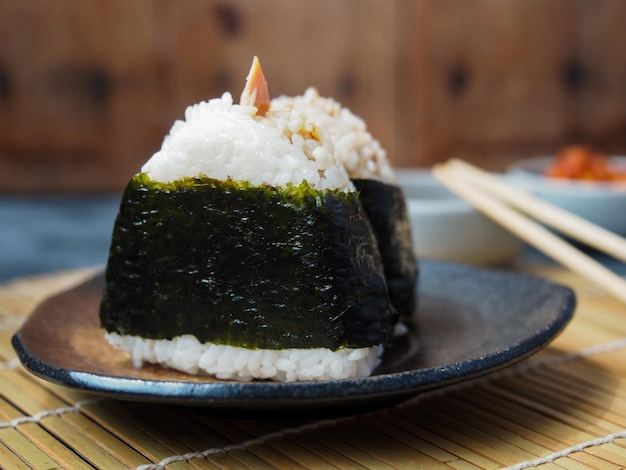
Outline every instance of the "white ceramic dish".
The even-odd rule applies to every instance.
[[[478,265],[489,265],[504,264],[511,261],[520,254],[523,244],[519,239],[474,209],[467,203],[456,196],[434,179],[429,169],[401,169],[397,171],[398,181],[406,197],[413,241],[417,256],[422,259],[431,259]]]
[[[544,156],[519,161],[514,163],[507,169],[506,178],[517,186],[544,200],[571,212],[609,230],[621,235],[626,235],[626,184],[559,179],[542,176],[552,161],[554,157]],[[610,161],[626,168],[626,156],[613,156]]]

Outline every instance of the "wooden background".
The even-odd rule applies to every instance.
[[[259,55],[272,95],[300,93],[313,84],[324,95],[334,97],[365,119],[372,133],[383,143],[396,167],[425,166],[458,155],[491,169],[500,169],[515,158],[554,151],[567,143],[587,143],[607,152],[626,153],[626,2],[619,0],[341,0],[228,0],[148,0],[140,1],[114,0],[0,0],[0,194],[118,191],[160,145],[163,136],[188,104],[218,96],[228,89],[238,98],[253,55]]]

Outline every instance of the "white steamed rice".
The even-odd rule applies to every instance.
[[[141,169],[156,181],[169,182],[185,177],[205,176],[222,180],[243,180],[255,185],[266,185],[282,187],[289,183],[298,184],[305,180],[315,189],[323,190],[332,189],[355,191],[342,165],[336,160],[331,139],[321,130],[305,119],[302,112],[295,110],[275,116],[262,117],[256,116],[256,107],[233,104],[232,96],[226,92],[222,97],[190,106],[185,110],[185,120],[176,121],[165,138],[161,147]]]
[[[368,376],[379,363],[384,348],[380,345],[367,348],[346,348],[335,351],[326,348],[270,350],[266,349],[252,349],[207,343],[200,343],[194,335],[185,335],[168,340],[156,340],[114,333],[106,333],[106,339],[115,347],[130,354],[135,367],[140,367],[144,362],[153,363],[192,374],[210,375],[223,380],[249,381],[255,379],[266,379],[283,382],[311,380],[335,380]]]

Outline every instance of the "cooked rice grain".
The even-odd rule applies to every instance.
[[[395,174],[387,157],[387,153],[378,140],[371,135],[363,119],[356,115],[332,98],[321,97],[315,88],[308,88],[303,95],[295,96],[280,96],[273,99],[270,106],[270,115],[278,116],[285,112],[293,114],[294,110],[303,114],[308,121],[318,128],[322,129],[329,134],[335,149],[335,156],[346,170],[351,179],[374,179],[390,184],[396,184]]]
[[[111,345],[130,354],[134,367],[140,367],[145,362],[158,364],[194,375],[210,375],[222,380],[249,381],[255,379],[265,379],[282,382],[334,380],[369,376],[380,361],[383,351],[382,345],[365,348],[345,348],[334,351],[325,348],[272,350],[262,349],[253,349],[208,343],[200,343],[193,335],[185,335],[168,340],[156,340],[107,332],[106,337]]]

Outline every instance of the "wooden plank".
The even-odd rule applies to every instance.
[[[36,0],[31,2],[3,1],[0,29],[3,33],[3,46],[0,50],[0,60],[5,78],[3,104],[0,108],[0,188],[4,191],[106,190],[120,189],[147,154],[155,149],[161,132],[158,108],[158,78],[153,38],[159,34],[155,29],[153,8],[154,2],[126,2],[122,0],[98,0],[76,4],[70,0],[62,0],[52,3]]]
[[[253,54],[260,55],[273,94],[297,94],[312,84],[362,116],[397,166],[427,166],[456,154],[488,168],[501,168],[513,158],[551,152],[566,144],[584,141],[607,151],[624,153],[623,123],[626,118],[626,65],[620,57],[626,43],[626,32],[622,26],[626,7],[620,0],[596,2],[562,0],[525,2],[396,0],[387,3],[374,0],[318,1],[314,9],[301,2],[237,0],[231,2],[182,0],[178,2],[97,0],[76,5],[70,0],[3,1],[0,19],[3,46],[0,50],[0,191],[118,191],[159,146],[165,133],[187,105],[229,91],[238,97]]]
[[[5,2],[0,23],[5,45],[0,51],[0,72],[4,79],[7,106],[0,107],[0,191],[87,191],[120,190],[157,148],[174,120],[182,117],[185,106],[231,91],[238,100],[253,54],[260,55],[273,94],[300,94],[309,86],[317,86],[323,94],[334,97],[366,119],[372,131],[394,155],[394,3],[373,0],[337,2],[322,0],[312,10],[298,3],[238,1],[228,2],[186,0],[172,3],[155,0],[129,3],[122,0],[97,0],[76,6],[69,0],[51,3],[39,0],[27,3],[12,1]],[[24,29],[35,32],[24,42]]]
[[[457,155],[489,167],[501,167],[513,158],[550,153],[563,145],[581,141],[606,148],[624,147],[617,131],[624,119],[625,94],[616,88],[623,80],[626,69],[619,57],[626,39],[624,30],[617,30],[625,11],[619,1],[595,3],[569,0],[513,2],[496,2],[485,0],[470,3],[456,0],[431,2],[419,1],[413,19],[413,60],[406,65],[415,89],[415,106],[405,112],[398,108],[398,115],[416,113],[411,127],[402,133],[402,137],[414,140],[415,163],[426,165]],[[611,105],[606,101],[610,95],[614,101]]]
[[[557,64],[573,53],[573,7],[569,1],[500,3],[487,1],[475,2],[452,1],[436,2],[420,1],[415,18],[415,56],[412,65],[417,95],[416,141],[419,161],[429,164],[461,152],[474,155],[481,152],[491,158],[509,146],[513,148],[553,139],[563,131],[563,112],[566,99],[558,81]],[[541,54],[527,54],[533,50],[541,50]]]
[[[626,79],[626,64],[618,58],[626,47],[626,32],[623,27],[623,21],[626,16],[626,4],[618,0],[612,0],[603,2],[576,1],[578,39],[576,53],[566,65],[565,73],[569,73],[571,84],[570,116],[569,131],[573,139],[586,140],[609,152],[621,153],[623,149],[623,123],[626,117],[624,104],[626,97],[623,84]]]

